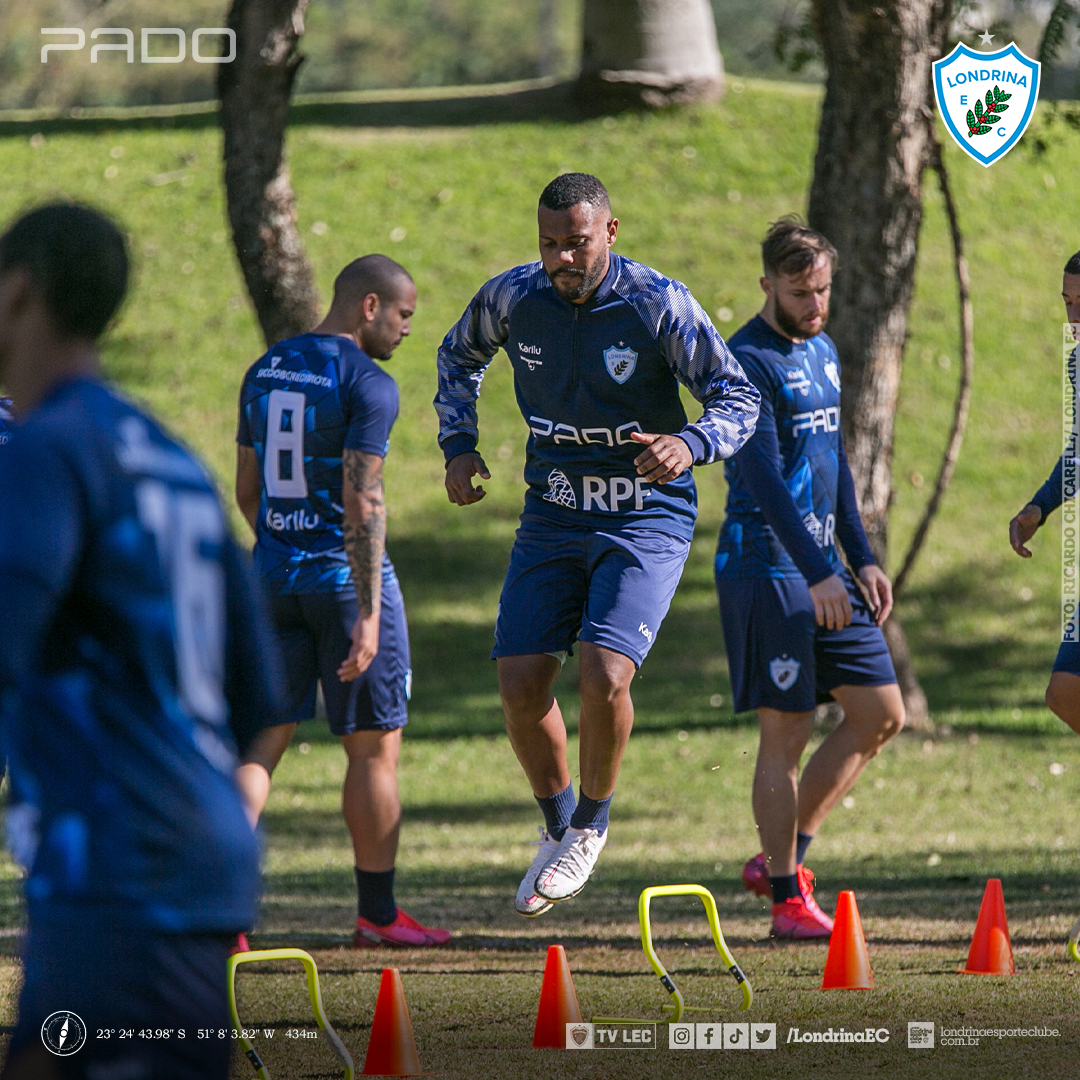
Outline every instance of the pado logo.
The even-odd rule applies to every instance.
[[[182,28],[141,28],[140,62],[144,64],[175,64],[184,62],[187,56],[187,34]],[[234,62],[236,55],[236,32],[228,28],[199,28],[193,31],[191,38],[191,57],[197,64],[222,64]],[[135,63],[134,32],[128,28],[97,28],[90,33],[91,40],[102,38],[118,38],[123,40],[91,46],[90,63],[97,63],[100,52],[120,52],[125,54],[127,63]],[[42,28],[40,34],[54,36],[67,35],[77,39],[71,42],[44,44],[41,50],[41,63],[48,63],[49,52],[77,52],[85,49],[86,39],[85,31],[78,27]],[[225,37],[228,43],[228,55],[204,55],[199,47],[203,37]],[[171,55],[149,55],[150,37],[175,39],[177,51]]]

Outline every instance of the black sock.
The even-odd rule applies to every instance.
[[[604,799],[596,800],[592,799],[579,790],[579,799],[570,821],[571,826],[578,829],[591,828],[602,834],[606,831],[609,821],[609,807],[613,795]]]
[[[810,844],[813,839],[813,835],[808,835],[800,831],[797,834],[796,863],[800,865],[804,864],[806,852]]]
[[[562,791],[548,797],[543,797],[534,796],[544,815],[547,831],[550,836],[557,841],[561,840],[569,824],[576,805],[572,783]]]
[[[778,876],[770,876],[769,880],[772,891],[773,903],[782,903],[788,899],[798,898],[801,894],[796,874]]]
[[[395,871],[369,872],[354,867],[356,879],[358,900],[358,915],[376,926],[387,926],[396,920],[397,911],[393,888]]]

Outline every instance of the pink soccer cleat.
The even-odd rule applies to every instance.
[[[830,937],[833,927],[833,922],[810,897],[803,896],[789,899],[781,903],[772,904],[771,937],[803,940]]]
[[[452,935],[445,929],[425,927],[397,907],[396,919],[390,925],[380,927],[361,917],[357,918],[356,928],[353,940],[353,948],[370,948],[386,945],[410,948],[419,948],[443,945],[450,941]]]

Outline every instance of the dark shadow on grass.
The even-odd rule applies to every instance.
[[[1029,851],[1018,849],[1010,851],[950,853],[950,860],[967,861],[973,868],[970,873],[937,873],[926,867],[920,855],[900,855],[885,864],[862,865],[827,860],[815,861],[819,895],[831,905],[839,888],[855,890],[864,917],[975,920],[988,874],[995,866],[1033,859]],[[588,905],[576,903],[565,910],[585,916],[602,907],[606,916],[611,905],[635,904],[645,886],[680,881],[697,881],[713,892],[722,917],[743,917],[751,913],[753,901],[734,878],[716,880],[711,863],[655,861],[647,869],[610,863],[600,866],[599,879],[589,886]],[[484,893],[483,907],[494,897],[512,896],[518,882],[520,867],[507,863],[456,871],[450,868],[411,868],[407,874],[407,889],[436,898],[448,912],[458,908],[466,919]],[[1015,917],[1080,914],[1076,909],[1080,892],[1080,868],[1043,865],[1020,872],[1000,872],[1008,909]],[[266,899],[273,901],[276,895],[320,893],[325,899],[351,899],[354,887],[351,872],[342,868],[300,873],[277,872],[267,875]],[[665,920],[702,918],[702,906],[695,899],[669,898],[653,917]]]
[[[348,100],[349,95],[306,95],[294,101],[289,111],[290,126],[309,125],[353,127],[441,127],[507,123],[578,122],[620,110],[611,103],[594,107],[574,94],[576,82],[537,83],[458,88],[451,91],[432,90],[427,96],[406,92],[396,99],[389,95],[357,95],[362,100]],[[181,106],[157,108],[107,109],[72,109],[63,115],[0,118],[0,137],[68,132],[93,133],[118,130],[201,130],[218,126],[218,112],[214,101]]]
[[[900,610],[917,669],[932,709],[984,709],[1023,678],[1035,680],[1036,685],[1045,685],[1054,658],[1041,635],[1033,635],[1018,624],[1005,635],[975,637],[956,631],[954,620],[985,614],[987,619],[1000,616],[1003,599],[986,585],[995,580],[995,567],[981,562],[955,568],[905,592]],[[1040,695],[1017,703],[1026,708],[1041,709],[1044,704]]]

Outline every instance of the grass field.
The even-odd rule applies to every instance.
[[[505,360],[492,365],[481,399],[482,448],[494,473],[485,502],[464,512],[445,502],[433,409],[435,347],[485,277],[535,254],[533,207],[542,184],[567,167],[596,172],[608,182],[622,226],[618,249],[685,280],[728,334],[759,308],[757,242],[770,219],[805,206],[819,97],[813,88],[737,81],[721,106],[645,117],[413,127],[295,126],[289,150],[305,240],[325,296],[337,268],[361,251],[384,250],[409,266],[421,290],[414,331],[390,365],[402,388],[402,410],[387,466],[390,542],[410,613],[416,685],[401,774],[406,816],[399,872],[402,903],[456,931],[456,944],[438,955],[353,953],[345,948],[353,901],[347,838],[337,805],[344,756],[314,724],[283,760],[265,820],[267,889],[256,945],[295,943],[313,949],[323,968],[328,1012],[361,1061],[381,965],[401,965],[425,1068],[449,1075],[681,1076],[705,1070],[769,1077],[801,1067],[832,1076],[944,1075],[965,1068],[986,1076],[1075,1075],[1078,966],[1064,960],[1063,935],[1080,910],[1080,869],[1073,828],[1080,770],[1075,743],[1040,703],[1056,637],[1056,524],[1036,539],[1037,559],[1022,563],[1007,548],[1006,522],[1046,476],[1058,451],[1061,266],[1080,241],[1070,230],[1080,166],[1080,141],[1064,142],[1036,161],[1021,148],[989,171],[948,151],[972,268],[978,365],[968,440],[956,477],[900,610],[938,727],[934,738],[903,736],[877,760],[810,850],[827,908],[841,887],[857,891],[879,988],[867,994],[817,994],[825,949],[769,944],[765,906],[738,887],[738,867],[756,848],[748,796],[756,732],[747,717],[733,716],[709,566],[725,493],[720,469],[699,470],[701,517],[689,564],[666,626],[634,686],[639,718],[613,808],[613,840],[587,893],[532,924],[514,917],[510,902],[538,816],[502,734],[493,667],[486,660],[499,586],[520,505],[524,433]],[[161,130],[119,125],[87,132],[4,128],[0,218],[53,192],[88,198],[118,213],[132,230],[139,284],[106,350],[109,373],[173,424],[210,461],[229,495],[238,379],[262,347],[227,238],[219,179],[219,135],[211,128]],[[715,891],[728,939],[758,993],[752,1018],[794,1027],[887,1025],[892,1040],[881,1047],[797,1047],[735,1061],[668,1053],[551,1058],[528,1049],[546,944],[566,943],[586,1015],[658,1011],[663,995],[636,945],[635,897],[646,883],[695,879]],[[940,199],[930,190],[897,431],[894,551],[900,553],[913,527],[944,443],[958,371],[954,293]],[[691,902],[671,901],[656,916],[662,952],[681,987],[733,1019],[734,993]],[[1003,878],[1019,972],[1012,980],[958,978],[987,876]],[[930,1019],[946,1025],[1035,1022],[1062,1028],[1059,1040],[1017,1040],[910,1056],[905,1022]],[[305,1021],[302,981],[277,971],[241,975],[244,1021],[281,1032]],[[275,1077],[334,1076],[331,1056],[278,1036],[264,1055]],[[2,863],[0,915],[12,956],[22,915],[14,868]],[[576,715],[574,664],[559,687],[565,715]],[[9,958],[0,977],[14,987],[18,966]]]

